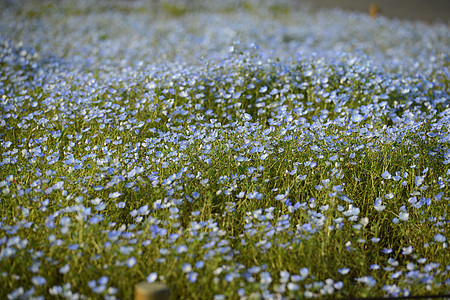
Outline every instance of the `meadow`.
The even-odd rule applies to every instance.
[[[133,299],[134,285],[142,281],[167,283],[174,299],[274,299],[427,296],[450,294],[449,216],[450,152],[450,102],[449,98],[450,24],[385,19],[336,10],[319,11],[293,0],[201,1],[82,1],[0,1],[0,299]]]

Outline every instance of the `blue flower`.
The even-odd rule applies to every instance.
[[[441,234],[437,234],[434,236],[434,240],[437,242],[441,242],[442,243],[446,241],[446,237]]]
[[[385,172],[381,174],[381,177],[386,180],[388,180],[392,178],[392,175],[387,171],[385,171]]]
[[[182,271],[185,273],[190,273],[192,270],[192,266],[188,263],[184,263],[182,266]]]
[[[132,268],[137,262],[137,260],[133,257],[131,257],[127,259],[126,264],[129,268]]]
[[[350,269],[348,268],[340,268],[342,269],[338,269],[338,272],[343,275],[345,275],[349,273]]]
[[[198,273],[194,272],[189,272],[191,273],[188,273],[187,277],[190,282],[193,283],[197,281]]]
[[[46,279],[44,277],[40,276],[33,276],[31,280],[34,285],[38,286],[42,286],[46,284]]]
[[[109,198],[117,198],[121,196],[122,194],[119,192],[114,192],[109,194]]]
[[[363,120],[363,116],[359,114],[355,114],[351,117],[351,121],[357,123],[361,122]]]
[[[153,272],[149,274],[146,279],[148,283],[152,283],[155,282],[158,277],[158,274],[155,272]]]

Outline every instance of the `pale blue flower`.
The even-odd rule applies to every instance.
[[[409,218],[409,213],[404,212],[400,212],[399,217],[399,219],[403,221],[407,221]]]
[[[268,272],[265,271],[260,273],[260,280],[261,284],[267,285],[271,283],[272,282],[272,278],[269,272]]]
[[[381,176],[383,179],[388,180],[392,178],[392,175],[387,171],[386,171],[382,173]]]
[[[417,186],[421,186],[424,181],[424,177],[420,176],[416,176],[414,181]]]
[[[376,284],[376,280],[371,276],[363,276],[365,277],[356,278],[356,281],[363,283],[371,287],[372,287]]]
[[[299,273],[301,277],[306,278],[308,276],[309,272],[308,268],[304,267],[300,269]]]
[[[70,268],[70,266],[71,265],[67,264],[65,265],[59,269],[59,271],[61,274],[65,274],[69,272]]]
[[[155,282],[158,277],[158,274],[155,272],[153,272],[149,274],[146,279],[148,283],[152,283]]]
[[[109,194],[109,198],[117,198],[121,196],[122,194],[119,192],[114,192]]]
[[[203,261],[201,259],[200,261],[198,261],[195,263],[195,267],[198,269],[202,269],[204,266],[205,265]]]
[[[249,121],[253,118],[252,117],[250,114],[246,113],[245,112],[242,118],[244,121]]]
[[[355,114],[351,117],[351,121],[357,123],[361,122],[363,120],[363,116],[359,114]]]
[[[349,273],[350,269],[348,268],[340,268],[342,269],[338,269],[338,272],[343,275],[345,275]]]
[[[401,270],[396,272],[389,277],[392,279],[396,279],[400,277],[402,273],[402,272]]]
[[[127,259],[126,264],[129,268],[132,268],[137,262],[137,260],[133,257],[131,257]]]
[[[190,272],[187,276],[188,280],[192,283],[196,282],[197,281],[198,273],[194,272]]]
[[[42,286],[46,284],[46,279],[44,277],[40,276],[33,276],[31,280],[34,285],[38,286]]]
[[[404,255],[408,255],[412,253],[413,249],[413,247],[411,246],[407,246],[409,247],[402,247],[402,254]]]
[[[107,285],[100,285],[96,286],[92,289],[93,293],[97,294],[101,294],[105,292],[107,287],[105,286]]]
[[[192,266],[188,263],[184,263],[182,266],[182,270],[184,273],[188,273],[192,271]]]
[[[437,242],[441,242],[442,243],[446,241],[446,237],[441,234],[437,234],[434,236],[434,240]]]

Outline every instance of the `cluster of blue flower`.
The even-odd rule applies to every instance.
[[[285,298],[363,295],[369,291],[388,296],[448,290],[450,266],[443,265],[448,245],[447,235],[450,170],[450,119],[449,74],[450,32],[448,25],[390,20],[336,11],[316,12],[287,0],[283,3],[293,9],[275,14],[268,0],[261,5],[249,0],[245,6],[234,1],[214,1],[202,6],[170,1],[159,2],[159,13],[175,4],[184,6],[185,15],[174,17],[169,13],[148,17],[154,7],[137,1],[132,7],[104,9],[89,1],[56,4],[44,18],[37,13],[27,19],[23,16],[40,10],[31,3],[19,8],[13,4],[0,13],[0,208],[0,282],[0,295],[12,299],[29,298],[42,299],[47,295],[78,299],[99,295],[111,300],[123,296],[122,273],[134,280],[180,282],[210,290],[216,300],[230,297],[280,299]],[[75,273],[82,270],[88,274],[85,282]]]

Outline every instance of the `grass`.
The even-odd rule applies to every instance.
[[[11,39],[2,38],[1,59],[0,199],[0,299],[40,297],[130,299],[136,283],[159,281],[169,284],[173,299],[296,298],[370,297],[448,294],[448,186],[449,182],[448,79],[442,73],[449,61],[438,51],[435,62],[419,61],[420,73],[404,72],[409,62],[390,68],[374,59],[379,55],[349,53],[318,56],[275,57],[256,47],[233,43],[234,50],[220,54],[205,50],[206,59],[187,56],[183,61],[159,61],[156,54],[139,66],[134,57],[128,57],[123,41],[117,51],[126,56],[116,58],[96,47],[97,43],[126,40],[125,27],[102,29],[102,18],[110,13],[101,6],[91,13],[101,17],[91,37],[73,35],[81,44],[61,42],[62,57],[41,55]],[[169,11],[164,17],[193,34],[193,28],[184,24],[212,15],[218,18],[233,15],[231,8],[204,8],[206,16],[190,11],[187,3],[164,2],[157,8]],[[258,19],[267,13],[289,25],[301,12],[290,12],[283,3],[260,8],[249,2]],[[86,18],[91,6],[73,8],[67,3],[51,6],[59,23],[69,26],[70,18],[60,18],[56,11],[74,12],[74,18]],[[145,14],[145,7],[137,4],[122,11],[116,4],[113,10],[126,25]],[[26,7],[14,12],[43,22],[43,12],[25,1]],[[159,30],[171,32],[182,45],[197,47],[183,39],[186,32],[158,22]],[[438,36],[431,45],[445,53],[446,34],[440,36],[438,27],[423,27]],[[160,41],[168,53],[180,54],[179,49]],[[93,55],[97,61],[89,66],[79,63]],[[275,48],[273,39],[260,41],[270,49]],[[379,26],[388,32],[393,25],[387,20]],[[37,41],[36,50],[48,47],[43,40]],[[393,49],[401,53],[402,47],[393,40]],[[29,33],[18,29],[17,34],[27,38]],[[418,38],[406,29],[405,37]],[[33,21],[20,20],[25,28]],[[148,27],[135,27],[141,34]],[[140,36],[151,45],[156,41]],[[329,15],[342,23],[340,16]]]

